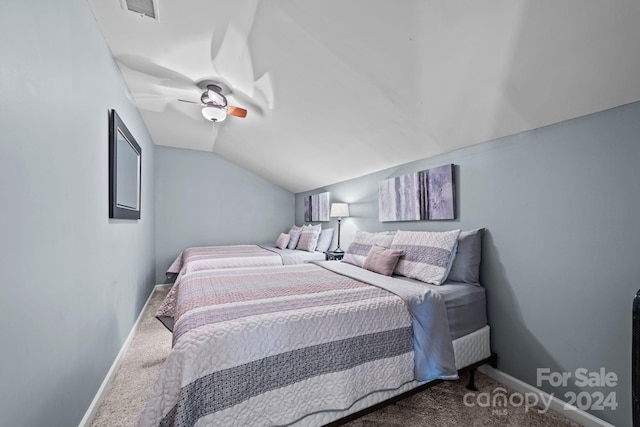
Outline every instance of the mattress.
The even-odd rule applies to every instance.
[[[428,287],[438,292],[445,302],[451,336],[454,340],[479,329],[487,324],[485,287],[460,282],[446,282],[439,286],[424,284]]]

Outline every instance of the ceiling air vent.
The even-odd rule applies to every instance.
[[[121,0],[122,7],[128,10],[136,13],[156,20],[158,19],[157,12],[157,7],[156,0]]]

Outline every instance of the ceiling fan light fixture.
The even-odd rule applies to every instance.
[[[216,85],[207,85],[207,91],[203,92],[202,98],[207,97],[211,103],[223,107],[227,107],[227,100],[225,96],[221,92],[221,88]]]
[[[227,116],[226,110],[223,108],[212,103],[210,103],[202,108],[202,113],[205,118],[210,121],[215,122],[221,122],[225,120]]]

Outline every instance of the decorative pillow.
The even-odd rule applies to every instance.
[[[334,232],[334,228],[327,228],[321,230],[317,243],[316,247],[316,251],[324,252],[328,251],[333,239]]]
[[[390,248],[394,236],[389,232],[372,233],[364,231],[358,230],[347,250],[342,261],[355,265],[359,267],[363,267],[364,262],[372,247],[377,245],[386,248]]]
[[[288,249],[295,249],[298,243],[302,229],[302,227],[299,227],[294,225],[289,232],[290,238],[289,242],[287,246]]]
[[[314,225],[310,224],[303,224],[303,232],[306,228],[307,229],[317,230],[319,234],[322,231],[321,224]]]
[[[296,249],[311,252],[315,251],[315,250],[320,233],[320,229],[315,227],[308,227],[304,226],[302,230],[297,244]]]
[[[366,258],[363,264],[363,268],[386,276],[391,276],[397,264],[400,257],[404,254],[404,250],[387,249],[380,246],[373,246]]]
[[[392,231],[390,232],[379,232],[375,233],[375,238],[374,236],[376,246],[380,246],[384,248],[390,248],[394,238],[396,231]]]
[[[276,242],[275,245],[277,248],[282,249],[286,248],[288,244],[290,239],[290,234],[280,233],[279,237],[278,237]]]
[[[397,231],[390,249],[404,249],[404,256],[399,260],[394,273],[436,285],[441,285],[446,278],[452,263],[460,230],[441,232],[417,231]]]
[[[458,238],[458,242],[456,254],[449,274],[447,278],[448,281],[453,281],[470,283],[480,285],[479,273],[481,257],[482,236],[484,232],[484,228],[474,230],[461,232]]]

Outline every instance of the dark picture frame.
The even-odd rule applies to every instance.
[[[109,218],[124,219],[141,219],[141,175],[142,153],[141,148],[116,111],[112,108],[109,115]]]

